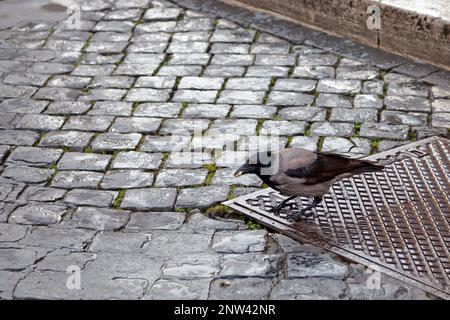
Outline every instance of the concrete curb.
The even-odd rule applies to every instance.
[[[313,0],[221,0],[229,4],[241,6],[255,10],[273,13],[289,20],[335,35],[351,39],[360,43],[411,58],[423,60],[443,68],[450,70],[450,10],[444,0],[435,1],[427,7],[429,0],[422,2],[414,11],[406,8],[413,6],[411,1],[401,0]]]

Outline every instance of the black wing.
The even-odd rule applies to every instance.
[[[346,173],[355,174],[366,172],[371,172],[383,170],[383,166],[377,165],[370,161],[364,160],[353,159],[338,155],[327,153],[316,153],[317,159],[307,166],[299,168],[286,170],[285,174],[289,176],[304,179],[304,184],[308,185],[312,185],[332,180],[338,176]]]

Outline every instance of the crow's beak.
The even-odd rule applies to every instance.
[[[235,178],[236,176],[236,178],[242,175],[243,175],[243,171],[239,170],[237,170],[234,175]]]

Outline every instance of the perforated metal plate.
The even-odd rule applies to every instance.
[[[359,175],[334,184],[322,203],[318,206],[314,215],[297,222],[291,222],[286,219],[289,210],[299,210],[311,200],[302,198],[292,201],[290,207],[277,216],[268,211],[286,198],[272,189],[266,189],[225,202],[224,204],[256,220],[260,223],[298,240],[315,244],[354,261],[371,267],[376,266],[383,272],[391,276],[419,287],[439,297],[450,300],[450,140],[435,137],[366,158],[372,160],[376,160],[386,165],[386,169],[381,172]]]

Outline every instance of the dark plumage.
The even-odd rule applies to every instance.
[[[265,184],[278,191],[283,195],[290,196],[274,209],[277,214],[289,200],[301,196],[315,199],[311,204],[293,216],[294,219],[299,218],[322,201],[322,196],[328,192],[331,185],[335,182],[348,177],[366,172],[372,172],[381,171],[384,167],[373,162],[366,160],[353,159],[338,155],[329,153],[312,152],[301,148],[288,148],[276,153],[259,152],[253,155],[236,171],[235,176],[252,173],[257,175]]]

